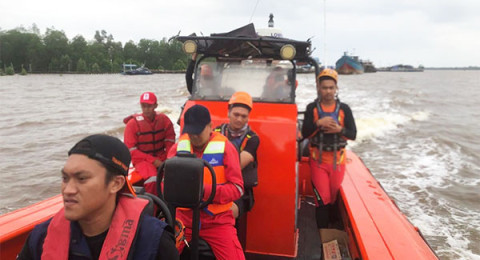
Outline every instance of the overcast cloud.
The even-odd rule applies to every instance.
[[[48,27],[63,30],[69,39],[81,34],[88,40],[92,40],[96,30],[106,30],[108,34],[112,34],[115,40],[124,43],[130,40],[137,42],[142,38],[156,40],[175,35],[180,31],[183,36],[193,33],[208,35],[212,33],[229,31],[253,21],[257,29],[267,27],[268,15],[274,13],[275,27],[281,29],[285,37],[297,40],[306,40],[312,37],[312,43],[316,51],[312,54],[331,65],[346,51],[372,61],[378,67],[398,64],[423,65],[429,67],[480,66],[480,0],[460,0],[454,1],[438,0],[396,1],[374,0],[298,0],[294,1],[278,0],[249,0],[237,1],[205,0],[199,1],[177,0],[170,1],[124,0],[111,1],[101,0],[66,1],[54,0],[25,0],[21,2],[0,1],[0,30],[9,30],[21,26],[29,29],[34,22],[43,34]],[[326,6],[326,27],[324,27],[324,2]]]

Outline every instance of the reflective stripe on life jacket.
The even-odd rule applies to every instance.
[[[164,152],[165,148],[164,142],[167,140],[165,140],[166,124],[165,115],[158,113],[153,121],[153,125],[145,119],[142,114],[135,114],[124,119],[124,122],[128,123],[132,118],[136,121],[139,130],[136,134],[138,138],[138,141],[135,147],[130,148],[130,150],[135,149],[135,148],[145,153],[150,154],[155,156],[160,152]]]
[[[148,201],[138,198],[133,198],[125,196],[119,196],[115,211],[107,235],[103,244],[99,259],[101,260],[112,259],[127,259],[137,231],[140,216]],[[69,259],[70,231],[71,222],[64,217],[64,208],[55,215],[49,224],[43,247],[42,259]]]
[[[224,158],[225,146],[228,139],[224,136],[215,132],[212,132],[213,138],[209,142],[206,147],[203,153],[202,158],[210,164],[215,172],[216,178],[216,184],[221,185],[227,183],[225,175],[224,162]],[[186,153],[193,153],[193,148],[192,148],[188,134],[183,134],[179,139],[177,147],[177,154]],[[225,204],[219,204],[213,203],[208,205],[205,209],[209,214],[213,215],[230,210],[233,202],[230,202]],[[204,167],[204,184],[212,184],[211,176],[207,167]]]

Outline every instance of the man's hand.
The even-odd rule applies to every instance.
[[[316,121],[316,123],[317,127],[318,127],[326,133],[330,134],[335,133],[340,133],[342,129],[342,126],[338,125],[335,120],[331,117],[327,116]]]
[[[156,168],[160,167],[163,162],[164,161],[162,161],[158,159],[156,159],[153,163],[153,164]]]

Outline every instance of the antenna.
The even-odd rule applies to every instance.
[[[249,23],[251,23],[252,19],[257,7],[260,0],[257,0],[256,4],[253,10],[250,18]]]
[[[326,51],[326,0],[324,0],[324,32],[323,42],[324,44],[323,49],[323,53],[324,59],[323,64],[324,68],[327,68],[327,64]]]

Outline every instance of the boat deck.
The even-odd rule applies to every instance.
[[[293,259],[306,260],[316,260],[321,259],[321,244],[318,229],[316,225],[315,216],[315,212],[314,199],[309,197],[301,199],[300,209],[298,212],[298,221],[297,225],[299,230],[299,238],[298,244],[297,257]],[[285,257],[278,256],[260,255],[246,253],[246,259],[251,260],[269,260],[292,259]]]

